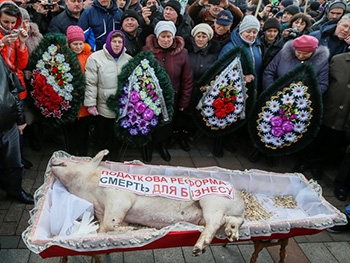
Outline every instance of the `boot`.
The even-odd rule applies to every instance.
[[[180,144],[181,149],[187,152],[190,151],[190,147],[188,143],[187,142],[188,135],[186,134],[189,134],[185,131],[181,131],[179,134],[178,139],[178,141],[177,139],[179,146]]]
[[[152,146],[152,142],[147,143],[144,147],[143,145],[142,151],[143,159],[145,162],[151,162],[152,158],[153,147]]]
[[[161,156],[164,160],[168,162],[169,161],[171,160],[171,157],[168,151],[166,146],[166,142],[161,142],[163,143],[160,143],[159,151]]]

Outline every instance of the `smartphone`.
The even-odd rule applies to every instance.
[[[10,34],[13,35],[19,35],[19,29],[13,29]]]
[[[156,5],[153,5],[149,7],[149,8],[152,13],[149,17],[150,20],[152,20],[158,16],[158,13]]]

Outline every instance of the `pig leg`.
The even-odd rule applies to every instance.
[[[127,213],[129,211],[133,204],[131,200],[124,199],[122,203],[116,200],[110,199],[109,199],[106,204],[104,216],[102,222],[100,226],[100,233],[102,229],[106,232],[109,231],[125,231],[132,230],[136,229],[134,227],[126,226],[122,226],[122,224]]]
[[[239,239],[239,229],[241,225],[242,225],[244,221],[243,217],[235,216],[225,216],[225,233],[229,240],[232,242]]]
[[[205,222],[205,226],[203,231],[200,236],[192,250],[192,252],[194,256],[198,256],[205,252],[205,250],[207,247],[212,241],[216,233],[224,223],[222,213],[216,209],[207,209],[203,206],[203,218]]]

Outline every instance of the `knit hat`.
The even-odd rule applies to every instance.
[[[233,23],[233,17],[231,12],[227,10],[222,10],[221,13],[220,11],[216,17],[216,23],[219,25],[227,26],[228,25],[232,23]]]
[[[30,16],[27,10],[23,8],[19,7],[21,11],[22,15],[22,19],[25,20],[30,20]]]
[[[113,30],[108,34],[105,45],[107,50],[112,57],[115,58],[119,58],[120,54],[121,55],[124,50],[125,42],[125,37],[122,31],[118,30]],[[121,50],[118,54],[114,53],[113,48],[112,50],[111,43],[112,37],[116,32],[123,40],[123,45]]]
[[[157,38],[158,38],[161,32],[167,31],[171,32],[174,37],[176,33],[176,28],[174,23],[171,21],[159,21],[156,25],[154,29],[154,32]]]
[[[298,37],[293,40],[292,45],[296,50],[306,52],[312,52],[316,50],[318,46],[318,39],[312,36],[308,35],[303,35],[299,37]]]
[[[312,3],[311,1],[309,8],[310,6],[310,10],[314,11],[318,11],[320,6],[320,3],[317,1],[313,1]]]
[[[292,5],[290,5],[286,7],[283,11],[283,13],[288,12],[293,15],[294,15],[300,12],[300,10],[298,6]]]
[[[193,28],[191,32],[192,37],[195,37],[196,34],[200,32],[205,33],[208,37],[209,40],[211,40],[213,36],[214,33],[212,28],[206,23],[200,23]]]
[[[85,42],[85,38],[84,33],[81,27],[80,27],[76,25],[72,25],[67,28],[66,35],[68,44],[75,41],[81,41]]]
[[[179,1],[175,0],[169,0],[164,6],[165,9],[168,6],[174,9],[178,15],[179,17],[181,14],[181,3],[180,5]]]
[[[128,10],[125,10],[121,18],[121,24],[123,24],[124,19],[126,19],[128,17],[132,17],[136,19],[139,25],[140,25],[140,17],[137,13],[137,12],[131,9],[126,9]]]
[[[239,34],[240,34],[249,29],[256,29],[258,32],[260,29],[260,24],[256,17],[252,15],[245,15],[240,25],[239,26]]]
[[[281,3],[281,5],[285,7],[289,6],[293,4],[293,0],[283,0]]]
[[[274,28],[278,29],[279,33],[281,30],[281,24],[279,20],[277,18],[273,17],[268,19],[264,22],[263,31],[265,31],[269,29]]]
[[[335,8],[340,8],[344,10],[345,11],[347,7],[347,5],[345,1],[343,0],[336,0],[332,2],[329,5],[329,10],[331,10]]]

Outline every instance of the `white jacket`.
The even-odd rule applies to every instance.
[[[106,102],[110,95],[114,95],[118,88],[118,76],[120,73],[122,68],[132,57],[124,52],[126,51],[125,47],[117,62],[114,59],[109,53],[104,45],[102,50],[97,51],[90,55],[87,61],[86,66],[86,86],[84,104],[87,107],[96,106],[98,111],[100,115],[106,118],[115,118],[116,114],[107,107]]]

